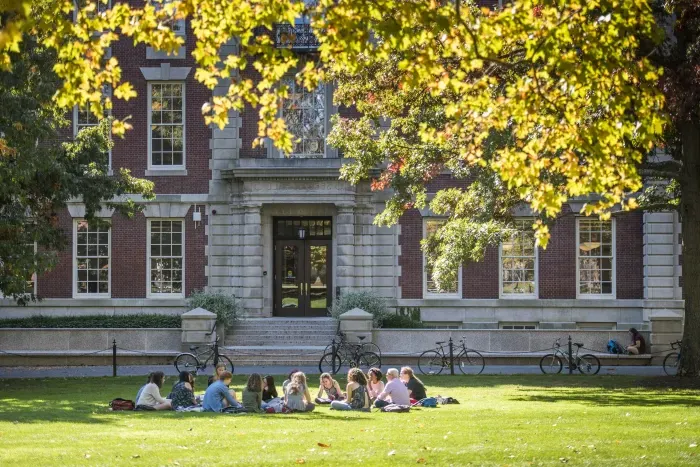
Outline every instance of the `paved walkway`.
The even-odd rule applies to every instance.
[[[0,378],[52,378],[112,376],[112,366],[80,366],[78,367],[0,367]],[[665,376],[661,366],[603,366],[599,374],[605,375]],[[143,365],[141,366],[118,366],[118,376],[144,376],[153,371],[163,371],[167,375],[178,375],[173,365]],[[487,365],[482,374],[499,375],[541,374],[539,366],[533,365],[520,366],[510,365]],[[268,366],[264,367],[235,367],[235,375],[249,374],[254,372],[277,375],[285,375],[293,368],[278,366]],[[310,374],[318,374],[318,367],[299,367],[300,370]]]

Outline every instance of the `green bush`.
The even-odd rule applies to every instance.
[[[373,315],[374,327],[379,327],[382,318],[387,312],[387,306],[384,298],[369,290],[352,291],[341,294],[340,298],[335,300],[329,311],[333,317],[337,319],[340,315],[354,308],[359,308]]]
[[[197,308],[202,308],[216,314],[217,318],[217,324],[225,326],[232,326],[238,318],[238,315],[241,311],[241,307],[234,295],[229,295],[221,293],[208,293],[200,290],[192,293],[187,302],[190,310]]]
[[[420,328],[424,327],[422,322],[420,319],[420,309],[416,307],[400,307],[396,313],[387,313],[382,316],[380,324],[380,328],[403,328],[407,329],[414,328]]]
[[[180,315],[133,314],[135,315],[122,315],[112,316],[100,315],[78,316],[39,316],[11,319],[0,319],[0,328],[181,328],[181,319]]]

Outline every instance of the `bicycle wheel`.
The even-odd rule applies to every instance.
[[[195,372],[200,368],[200,363],[198,359],[195,355],[188,353],[182,353],[177,356],[174,363],[176,370],[179,372],[187,371],[188,372]]]
[[[340,370],[341,364],[341,358],[336,354],[335,356],[332,352],[330,353],[325,353],[321,358],[319,362],[319,371],[322,373],[330,373],[334,375]]]
[[[379,368],[381,367],[381,358],[376,353],[372,352],[364,352],[359,356],[358,360],[358,367],[365,371],[370,369],[374,367]]]
[[[461,372],[466,375],[476,375],[481,374],[485,366],[485,362],[483,357],[477,350],[463,350],[457,357],[456,362]]]
[[[562,361],[557,355],[553,354],[548,354],[541,358],[540,365],[541,371],[545,374],[557,374],[561,372],[563,367]]]
[[[577,365],[578,369],[581,374],[590,375],[596,375],[600,370],[601,365],[599,359],[595,355],[589,354],[584,354],[577,359]]]
[[[679,368],[680,360],[680,353],[673,352],[669,354],[664,358],[663,365],[664,372],[669,376],[677,376]]]
[[[218,362],[216,358],[214,359],[214,363],[215,367],[219,362],[222,362],[226,364],[226,370],[230,371],[233,375],[234,371],[234,365],[233,363],[227,356],[223,355],[219,355],[218,358]]]
[[[443,357],[436,351],[431,350],[423,352],[418,359],[418,367],[422,374],[427,375],[438,375],[443,371],[444,365]]]
[[[362,346],[362,351],[365,352],[371,352],[377,354],[381,359],[381,351],[379,347],[376,344],[372,343],[363,343]]]

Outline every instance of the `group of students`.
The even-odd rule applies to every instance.
[[[213,375],[209,377],[207,389],[202,397],[195,396],[195,379],[193,373],[181,372],[169,395],[164,398],[160,394],[165,378],[164,372],[151,373],[146,384],[140,388],[135,399],[137,410],[199,410],[207,412],[229,412],[268,413],[312,412],[318,404],[329,404],[332,410],[358,410],[369,411],[371,407],[382,408],[391,404],[408,406],[426,398],[426,387],[415,375],[411,367],[392,368],[387,371],[385,385],[381,369],[371,368],[366,375],[359,367],[348,370],[348,383],[344,392],[336,380],[328,373],[320,375],[320,384],[316,398],[312,399],[305,374],[297,370],[292,370],[282,385],[282,395],[278,394],[273,377],[254,373],[250,375],[239,402],[235,391],[230,387],[232,375],[223,364],[218,364]]]

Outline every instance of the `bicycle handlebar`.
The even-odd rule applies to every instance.
[[[680,347],[682,344],[682,340],[677,340],[679,341],[671,342],[670,345],[672,349],[676,349]]]

